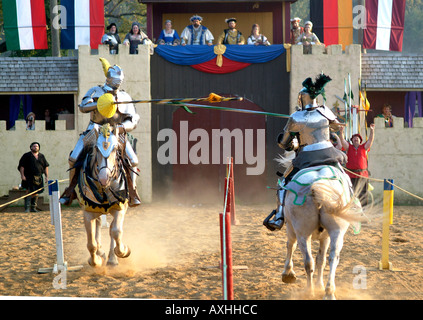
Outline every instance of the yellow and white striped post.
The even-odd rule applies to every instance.
[[[393,204],[394,196],[393,179],[385,179],[384,182],[383,212],[383,219],[382,242],[382,255],[381,260],[379,263],[379,270],[392,270],[392,264],[389,260],[389,228],[390,224],[393,224]]]

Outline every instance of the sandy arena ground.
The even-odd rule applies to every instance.
[[[164,299],[222,299],[221,271],[213,267],[218,265],[220,258],[219,225],[218,214],[223,206],[172,206],[168,204],[147,204],[138,208],[129,210],[124,223],[124,241],[133,249],[130,257],[120,261],[120,266],[116,268],[103,267],[94,269],[87,264],[86,236],[82,221],[82,211],[77,208],[62,208],[65,258],[69,266],[84,265],[81,271],[67,273],[66,289],[54,289],[53,284],[55,274],[37,274],[38,267],[53,267],[56,258],[54,228],[50,223],[50,214],[47,210],[39,213],[23,213],[23,208],[9,208],[0,214],[0,296],[86,297]],[[346,235],[336,279],[338,299],[423,299],[423,220],[423,207],[395,206],[394,211],[394,223],[390,228],[390,259],[395,271],[378,271],[377,266],[381,256],[382,209],[376,209],[371,223],[364,225],[360,234],[354,236],[351,227]],[[285,284],[280,280],[285,256],[285,228],[280,232],[269,232],[262,224],[262,220],[274,208],[270,204],[266,206],[236,206],[236,216],[240,224],[232,227],[233,262],[235,266],[247,266],[248,270],[234,270],[234,289],[235,299],[268,300],[309,299],[303,291],[306,281],[299,249],[294,254],[295,270],[298,278],[295,284]],[[109,248],[108,229],[103,229],[103,246],[107,252]],[[323,295],[319,293],[313,298],[321,299]],[[325,280],[329,269],[326,265]]]

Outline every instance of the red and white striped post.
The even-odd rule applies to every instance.
[[[219,214],[220,220],[220,229],[221,251],[221,262],[220,267],[222,271],[222,277],[223,299],[226,300],[234,300],[233,283],[233,273],[232,256],[231,233],[231,216],[229,212]]]

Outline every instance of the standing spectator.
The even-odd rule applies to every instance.
[[[191,24],[184,29],[181,34],[181,45],[185,46],[186,45],[206,45],[212,46],[214,38],[212,34],[208,28],[202,25],[203,18],[199,15],[195,15],[190,18]]]
[[[20,159],[18,167],[22,180],[21,185],[23,189],[27,190],[27,193],[30,193],[34,191],[44,187],[43,174],[45,175],[46,181],[48,181],[48,170],[49,164],[43,154],[39,152],[40,148],[40,144],[37,142],[33,142],[30,146],[31,151],[24,154]],[[37,203],[38,195],[44,191],[40,190],[35,194],[31,195],[31,199],[29,196],[25,198],[25,212],[38,212],[37,207],[36,209]]]
[[[301,20],[301,19],[297,17],[290,19],[291,23],[290,38],[291,44],[297,44],[297,40],[302,33],[304,33],[304,29],[302,26],[301,28],[299,24]]]
[[[271,44],[270,43],[267,38],[262,34],[260,34],[260,26],[257,24],[253,24],[251,34],[248,38],[247,40],[247,44],[250,45],[263,45],[268,46]]]
[[[388,104],[384,104],[382,108],[382,114],[377,115],[377,117],[386,119],[385,120],[385,127],[393,127],[393,123],[394,117],[392,114],[392,109],[390,105]]]
[[[133,22],[132,25],[130,32],[126,34],[123,44],[128,46],[129,44],[130,50],[130,54],[138,54],[138,45],[141,44],[149,44],[153,43],[151,41],[143,31],[141,31],[140,26],[138,22]]]
[[[236,18],[228,18],[230,19],[225,19],[225,23],[229,24],[228,25],[228,29],[225,29],[222,34],[218,37],[217,43],[219,44],[240,45],[244,45],[246,42],[241,32],[236,29]]]
[[[364,144],[360,134],[354,134],[351,138],[351,143],[347,142],[344,137],[344,128],[340,127],[340,139],[343,147],[346,151],[348,159],[346,166],[347,170],[354,172],[354,174],[347,171],[348,176],[350,177],[355,191],[360,191],[359,198],[362,206],[367,205],[368,179],[369,176],[368,167],[367,153],[372,145],[374,140],[374,134],[375,124],[370,124],[370,135],[367,141]]]
[[[311,21],[307,21],[305,24],[304,31],[297,39],[297,44],[299,45],[303,45],[304,47],[304,53],[311,53],[311,46],[317,44],[321,44],[318,38],[312,31],[312,29],[313,25]]]
[[[180,38],[176,30],[172,28],[172,24],[171,20],[166,20],[165,23],[165,28],[162,30],[157,42],[160,45],[164,45],[162,44],[169,45],[178,45],[180,42]]]
[[[55,130],[55,119],[51,116],[50,111],[47,107],[44,112],[45,128],[47,130]]]
[[[106,29],[110,31],[108,33],[104,34],[101,40],[102,45],[103,44],[108,44],[109,46],[110,54],[118,54],[118,49],[119,45],[121,42],[121,40],[118,34],[118,31],[117,27],[115,23],[111,23]]]

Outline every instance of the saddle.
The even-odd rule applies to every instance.
[[[311,185],[315,182],[323,179],[332,181],[335,183],[340,183],[343,188],[343,196],[345,201],[348,202],[353,195],[352,185],[346,174],[344,173],[342,168],[338,168],[330,165],[321,165],[302,169],[296,173],[283,189],[290,191],[295,194],[294,205],[303,205],[311,191],[310,192]]]

